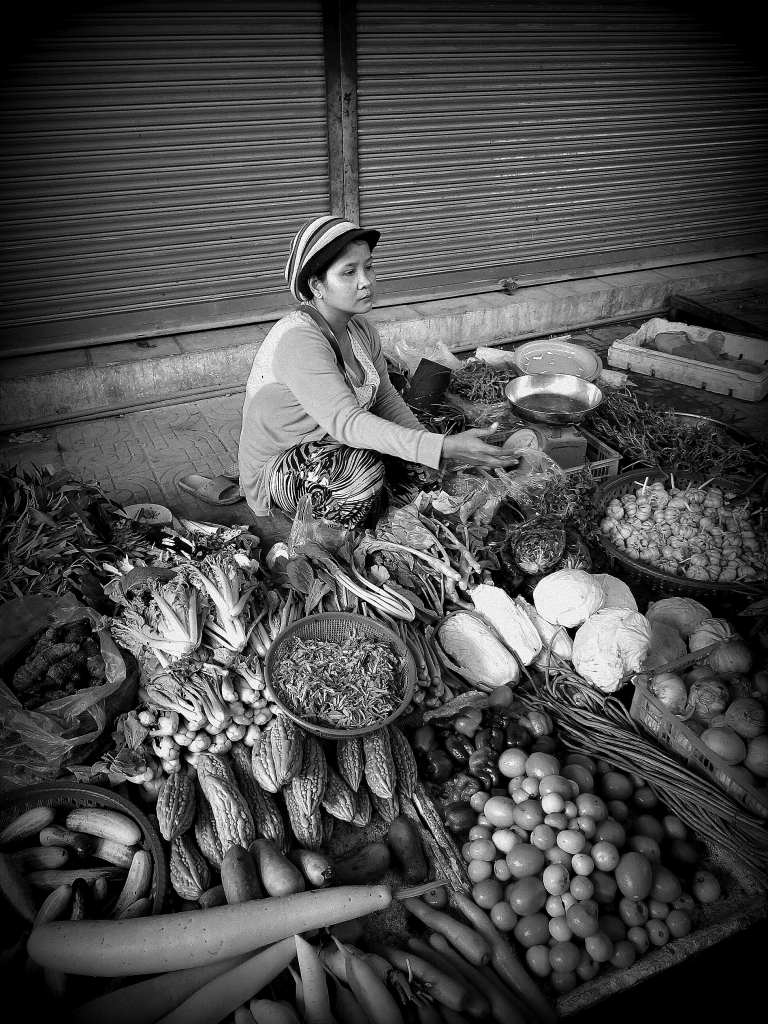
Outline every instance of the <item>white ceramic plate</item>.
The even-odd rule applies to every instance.
[[[173,516],[171,511],[166,507],[158,504],[150,503],[140,503],[131,505],[124,507],[125,514],[130,518],[145,525],[164,525],[173,523]]]

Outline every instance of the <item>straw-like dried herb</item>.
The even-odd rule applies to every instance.
[[[273,672],[271,681],[278,697],[293,711],[308,722],[333,728],[358,728],[386,718],[398,707],[404,696],[404,677],[402,660],[388,645],[372,639],[353,627],[342,642],[293,636],[287,643]]]

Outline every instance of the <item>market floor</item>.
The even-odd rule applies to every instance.
[[[241,392],[182,404],[0,436],[0,464],[28,468],[33,465],[66,468],[80,479],[97,481],[107,494],[124,505],[153,502],[169,507],[177,517],[225,524],[246,523],[261,537],[265,548],[286,537],[290,524],[283,516],[254,522],[244,502],[222,507],[211,506],[177,488],[178,479],[193,472],[211,476],[230,471],[236,461],[242,403]],[[616,1024],[616,1020],[664,1023],[687,1017],[706,1023],[729,1018],[741,1021],[764,1001],[768,924],[763,920],[672,968],[567,1019],[575,1024]],[[706,416],[735,425],[768,444],[768,401],[750,403],[631,374],[640,396],[664,408]],[[606,361],[609,343],[634,331],[644,320],[639,319],[577,332],[570,339],[587,345]]]

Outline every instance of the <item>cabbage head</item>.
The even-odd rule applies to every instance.
[[[554,572],[546,576],[538,582],[533,592],[533,603],[538,613],[548,622],[569,628],[578,626],[602,607],[604,599],[603,590],[594,576],[582,570],[574,569],[563,569]]]
[[[628,609],[608,608],[590,616],[576,632],[573,645],[572,661],[575,669],[585,680],[604,692],[609,693],[623,686],[623,677],[629,673],[638,672],[651,647],[651,627],[644,615]]]
[[[442,662],[474,686],[493,687],[504,685],[514,685],[520,680],[520,668],[517,658],[499,638],[495,630],[476,613],[468,611],[459,611],[448,614],[438,625],[435,632],[438,653]]]

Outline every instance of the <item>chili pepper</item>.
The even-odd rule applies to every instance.
[[[451,832],[457,834],[466,832],[476,824],[477,820],[477,814],[468,803],[460,802],[453,802],[445,805],[444,813],[446,828]]]
[[[430,751],[426,755],[426,762],[424,771],[425,777],[429,782],[438,783],[446,782],[453,774],[455,770],[455,764],[444,750],[435,749]]]
[[[498,769],[498,753],[490,747],[483,747],[478,750],[475,750],[469,758],[468,769],[470,773],[481,781],[484,789],[488,790],[501,785],[502,776]]]
[[[480,728],[481,722],[475,718],[465,714],[458,717],[453,724],[453,728],[455,732],[467,737],[472,738]]]
[[[472,742],[468,737],[460,735],[452,734],[447,737],[443,744],[444,748],[451,758],[459,765],[466,765],[472,752],[475,749]]]
[[[473,795],[478,792],[482,791],[483,787],[481,781],[475,777],[462,772],[452,778],[446,787],[445,794],[445,799],[446,803],[463,802],[468,803]]]
[[[412,749],[417,752],[428,753],[438,748],[438,739],[435,731],[431,726],[425,725],[416,729],[412,735],[411,740]]]
[[[511,747],[524,749],[528,749],[533,740],[532,735],[523,727],[516,723],[510,722],[505,728],[505,738],[507,747]]]
[[[488,746],[499,753],[506,749],[507,745],[505,731],[496,726],[493,726],[479,730],[474,737],[474,745],[475,749]]]

